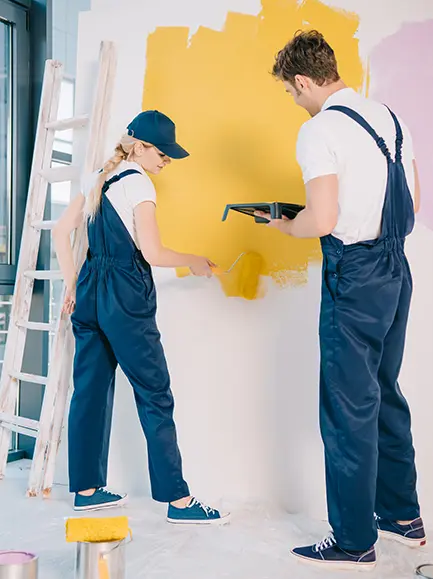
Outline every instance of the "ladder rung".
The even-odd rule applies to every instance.
[[[45,125],[47,129],[52,129],[56,131],[60,131],[72,129],[84,128],[88,124],[89,120],[89,114],[80,116],[53,121],[49,122]]]
[[[38,438],[38,431],[32,430],[34,429],[28,429],[17,425],[7,424],[9,423],[2,424],[0,420],[0,426],[2,426],[7,429],[18,434],[34,438]]]
[[[37,438],[39,432],[35,430],[26,428],[21,426],[7,423],[2,423],[0,419],[0,426],[2,426],[7,429],[18,434],[34,438]]]
[[[33,271],[28,271],[24,272],[24,275],[29,278],[40,280],[59,280],[63,278],[61,271],[53,270],[37,270]]]
[[[21,322],[17,322],[17,326],[19,327],[26,328],[29,330],[50,331],[54,331],[55,329],[55,324],[39,322],[23,321]]]
[[[38,433],[39,429],[39,422],[35,420],[30,419],[17,416],[11,416],[4,413],[0,413],[0,425],[5,428],[12,431],[29,436],[36,437]]]
[[[12,377],[21,381],[26,382],[37,384],[46,385],[48,380],[48,378],[43,376],[19,372],[17,373],[9,373]]]
[[[49,230],[53,229],[57,222],[58,221],[35,221],[31,223],[31,226],[36,229],[45,230]]]
[[[45,179],[51,184],[54,183],[72,181],[80,179],[80,171],[78,167],[71,165],[65,165],[58,167],[52,167],[40,171],[40,175]]]

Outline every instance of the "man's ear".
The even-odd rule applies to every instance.
[[[306,87],[307,89],[307,80],[305,76],[301,75],[296,75],[294,80],[295,82],[295,87],[299,90],[304,90]]]

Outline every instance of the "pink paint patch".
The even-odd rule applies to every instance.
[[[12,565],[25,564],[30,562],[37,557],[33,554],[25,552],[13,551],[0,551],[0,566],[7,565]]]
[[[433,20],[423,22],[406,24],[394,35],[385,39],[374,50],[371,56],[371,97],[385,103],[402,118],[411,131],[420,179],[421,193],[421,205],[420,218],[429,228],[433,229],[433,117],[431,110],[433,99],[433,52],[432,48]]]

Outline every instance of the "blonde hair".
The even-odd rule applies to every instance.
[[[153,145],[139,140],[127,134],[124,134],[116,146],[112,157],[105,162],[101,171],[98,175],[96,183],[88,195],[85,207],[85,214],[90,220],[94,219],[100,205],[102,196],[102,187],[107,179],[107,175],[114,171],[122,161],[129,161],[134,154],[135,146],[139,142],[148,148],[153,147]]]

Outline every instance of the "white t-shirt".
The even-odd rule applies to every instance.
[[[115,175],[130,169],[138,170],[140,174],[132,174],[127,176],[112,184],[106,193],[107,197],[120,217],[138,248],[139,244],[135,226],[134,208],[142,202],[149,201],[156,204],[156,192],[153,183],[142,167],[134,162],[122,161],[113,172],[107,175],[106,179],[107,181]],[[98,175],[98,171],[84,177],[82,183],[82,193],[86,198],[97,181]]]
[[[385,141],[394,160],[396,132],[394,122],[387,108],[383,105],[360,95],[350,88],[345,88],[331,95],[324,104],[320,113],[306,122],[300,129],[297,145],[297,160],[302,170],[304,183],[318,177],[331,174],[338,174],[339,190],[339,210],[338,221],[333,234],[345,244],[374,239],[380,237],[380,228],[387,178],[387,161],[371,136],[358,123],[339,111],[323,111],[329,107],[335,105],[347,106],[360,114]],[[403,150],[402,159],[409,188],[413,197],[415,189],[413,163],[414,156],[411,134],[399,118],[403,132]]]

